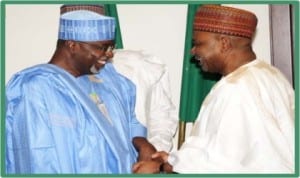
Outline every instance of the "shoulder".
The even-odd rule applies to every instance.
[[[155,56],[144,51],[124,50],[125,49],[121,50],[116,50],[116,52],[113,59],[113,63],[117,70],[119,72],[131,80],[136,80],[141,78],[145,81],[147,81],[151,84],[152,84],[158,81],[166,71],[167,69],[166,65],[164,64],[162,60]]]
[[[247,86],[250,88],[254,88],[261,89],[262,87],[267,88],[271,90],[275,88],[282,87],[286,87],[291,88],[291,86],[280,70],[268,63],[261,60],[257,59],[243,66],[242,66],[232,73],[227,76],[226,75],[226,80],[230,83],[237,84],[245,86]]]
[[[47,64],[41,64],[28,68],[27,68],[15,74],[6,85],[6,94],[7,98],[19,97],[25,94],[36,92],[33,94],[37,95],[40,93],[50,92],[51,87],[59,87],[64,85],[59,81],[60,75],[51,69],[51,65]]]
[[[164,63],[161,59],[156,56],[146,52],[147,51],[129,50],[123,49],[119,49],[115,51],[115,53],[113,59],[114,62],[122,62],[126,61],[127,62],[125,63],[130,62],[129,65],[136,66],[140,65],[149,66],[155,68],[164,68],[165,64]]]
[[[109,83],[116,85],[118,87],[120,87],[120,89],[127,88],[129,90],[135,88],[135,86],[132,81],[127,78],[119,73],[120,72],[117,72],[114,65],[110,63],[107,63],[104,67],[100,72],[98,75],[98,77],[102,79],[108,81],[106,80],[110,81]]]

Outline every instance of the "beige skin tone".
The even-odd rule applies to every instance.
[[[199,63],[203,71],[213,73],[217,73],[225,76],[236,70],[239,67],[256,59],[256,56],[252,49],[251,44],[251,39],[214,33],[201,31],[195,31],[193,35],[194,45],[191,50],[191,54],[195,56]],[[159,173],[160,167],[163,166],[163,170],[167,173],[173,172],[173,167],[168,162],[168,158],[169,154],[163,151],[161,152],[157,152],[151,155],[152,160],[148,161],[141,161],[137,163],[133,166],[133,173]]]

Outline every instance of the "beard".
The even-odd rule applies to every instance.
[[[98,74],[100,71],[100,69],[97,69],[94,63],[90,68],[90,72],[93,74]]]
[[[195,56],[195,58],[198,62],[198,64],[201,68],[203,71],[208,72],[208,67],[203,57],[197,56]]]
[[[107,56],[102,56],[98,61],[97,60],[98,64],[102,65],[97,67],[96,66],[94,63],[90,68],[90,72],[93,74],[98,74],[100,72],[101,68],[105,67],[104,66],[107,62],[111,62],[109,58]]]

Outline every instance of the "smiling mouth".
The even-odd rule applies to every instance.
[[[195,56],[195,59],[198,61],[199,65],[202,65],[203,58],[198,56]]]
[[[105,65],[107,61],[108,60],[97,60],[97,63],[103,65]]]
[[[107,63],[108,58],[103,56],[104,57],[102,57],[96,61],[97,62],[93,64],[90,68],[90,72],[94,74],[95,74],[99,73],[101,68]]]
[[[104,56],[103,56],[95,62],[97,63],[93,65],[99,66],[100,63],[101,66],[106,64],[109,59],[108,57]]]

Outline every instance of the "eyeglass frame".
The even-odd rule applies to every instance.
[[[101,44],[101,46],[97,44],[93,44],[88,42],[81,41],[77,41],[77,42],[85,44],[87,44],[94,47],[96,49],[102,51],[106,53],[111,52],[116,48],[116,45],[115,44],[111,45],[111,44],[109,45]]]

